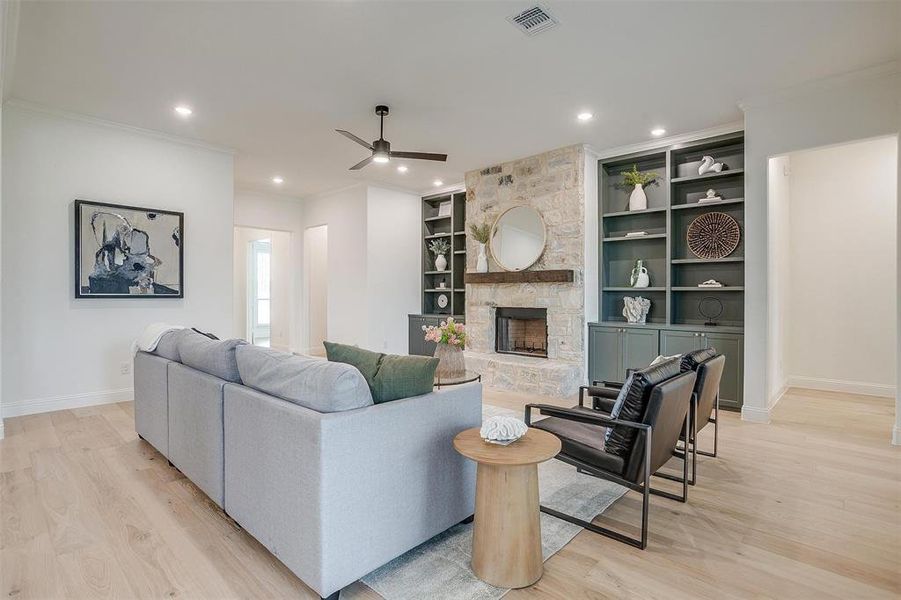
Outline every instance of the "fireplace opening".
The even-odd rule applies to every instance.
[[[547,358],[547,308],[508,308],[498,307],[496,311],[496,340],[495,349],[497,353],[511,354]]]

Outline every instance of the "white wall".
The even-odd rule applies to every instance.
[[[304,349],[303,353],[318,356],[325,356],[323,342],[329,339],[328,330],[328,291],[329,287],[328,256],[328,225],[318,225],[306,229],[304,233],[304,269],[306,294],[305,298],[306,306],[306,323],[308,339],[308,347]]]
[[[278,286],[287,283],[289,296],[288,300],[289,310],[287,317],[287,335],[285,344],[291,351],[299,351],[303,350],[303,330],[305,325],[303,317],[303,240],[304,224],[303,211],[304,203],[296,198],[247,190],[236,190],[234,208],[234,226],[286,232],[290,235],[288,264],[287,269],[278,282],[273,282]],[[235,306],[235,321],[244,314],[244,308]]]
[[[146,324],[159,321],[189,325],[227,337],[232,334],[233,159],[232,155],[94,122],[58,117],[8,105],[3,107],[2,203],[2,345],[16,352],[5,352],[2,377],[3,415],[7,416],[131,398],[132,374],[121,374],[121,366],[131,363],[130,344]],[[185,299],[74,299],[73,201],[78,198],[182,211],[185,215]]]
[[[236,336],[251,341],[251,333],[248,329],[248,270],[250,246],[251,242],[266,239],[270,240],[270,347],[286,351],[294,349],[291,326],[295,309],[292,291],[294,276],[297,271],[292,254],[292,236],[289,232],[243,227],[235,227],[234,236],[233,270],[234,276],[234,331]]]
[[[327,331],[329,340],[392,353],[407,353],[408,313],[420,313],[420,260],[421,210],[419,197],[410,193],[362,184],[303,200],[305,228],[328,225],[328,288]],[[309,348],[309,335],[305,332],[303,348]],[[303,297],[306,305],[308,296],[306,290]]]
[[[899,133],[899,99],[901,95],[901,72],[896,62],[849,75],[818,82],[774,97],[754,99],[744,103],[746,139],[746,240],[745,369],[743,419],[764,422],[769,420],[768,391],[773,385],[767,357],[769,328],[768,291],[768,233],[767,170],[768,158],[792,152]]]
[[[304,228],[328,224],[328,335],[331,341],[358,345],[365,348],[369,345],[368,328],[366,321],[369,302],[367,296],[367,194],[365,185],[357,185],[327,194],[320,195],[304,200]],[[302,348],[310,348],[309,335],[304,331]],[[304,299],[304,314],[308,310]],[[308,298],[305,291],[303,298]]]
[[[768,353],[768,368],[772,376],[768,383],[768,408],[774,405],[780,398],[788,383],[788,377],[786,371],[788,336],[787,325],[791,320],[791,275],[790,271],[791,241],[791,191],[790,178],[791,160],[789,156],[778,156],[770,159],[768,165],[768,193],[770,208],[768,215],[768,231],[770,235],[770,251],[768,255],[769,314],[774,316],[769,320]]]
[[[408,351],[408,315],[421,313],[421,264],[421,198],[416,195],[370,186],[367,191],[367,248],[368,348],[383,352],[405,355]]]

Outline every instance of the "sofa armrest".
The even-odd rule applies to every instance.
[[[453,439],[460,431],[482,425],[482,387],[480,382],[446,387],[425,395],[380,404],[353,411],[324,415],[322,428],[324,573],[323,578],[327,589],[338,589],[474,514],[475,465],[453,449]]]
[[[481,425],[481,383],[449,387],[424,395],[337,413],[321,413],[236,385],[225,386],[225,511],[324,598],[472,514],[474,505],[475,466],[453,450],[452,439],[461,430]]]

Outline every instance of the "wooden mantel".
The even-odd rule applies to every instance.
[[[536,270],[530,271],[490,272],[486,273],[468,272],[464,273],[464,283],[471,284],[538,283],[570,283],[574,281],[574,270]]]

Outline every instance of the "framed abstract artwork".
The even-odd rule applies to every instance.
[[[81,200],[74,202],[75,244],[75,298],[184,298],[184,213],[170,211]]]

